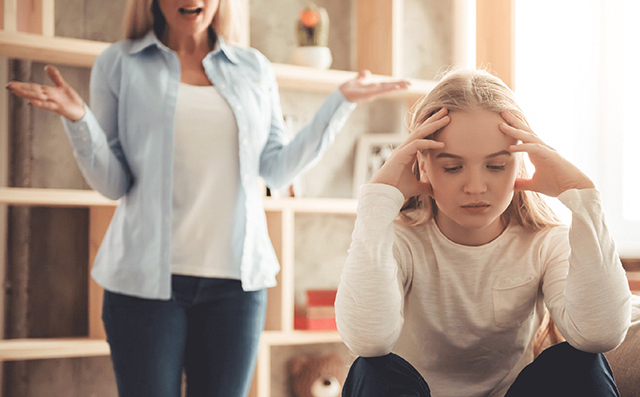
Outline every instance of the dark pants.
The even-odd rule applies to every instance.
[[[104,295],[103,318],[117,382],[119,397],[180,397],[183,368],[186,375],[187,397],[212,396],[245,397],[248,392],[256,362],[259,338],[264,326],[266,306],[266,290],[244,293],[239,280],[216,279],[174,275],[172,281],[173,294],[170,301],[143,299],[106,291]]]
[[[550,347],[540,354],[533,362],[523,369],[507,393],[505,397],[564,397],[571,396],[590,397],[619,396],[610,366],[603,354],[593,354],[579,351],[565,342]],[[417,370],[400,357],[392,353],[382,357],[365,358],[360,357],[353,363],[343,389],[342,397],[431,397],[429,387]]]

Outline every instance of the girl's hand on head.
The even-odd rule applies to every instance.
[[[529,190],[541,193],[552,197],[556,197],[565,191],[571,189],[580,189],[595,188],[594,184],[580,169],[564,158],[556,151],[544,143],[531,129],[525,122],[510,112],[506,111],[500,114],[506,122],[500,124],[500,131],[522,142],[522,143],[510,146],[511,153],[526,152],[535,168],[533,176],[529,179],[517,178],[515,184],[515,190]]]
[[[6,87],[18,96],[27,100],[35,107],[53,111],[65,117],[71,121],[76,121],[84,117],[85,112],[83,100],[80,96],[62,77],[58,69],[50,65],[46,65],[45,71],[49,77],[54,83],[54,87],[38,84],[13,81],[8,83]]]
[[[430,183],[418,181],[413,171],[413,166],[417,160],[418,152],[425,150],[436,149],[440,149],[444,147],[444,143],[432,140],[423,139],[447,125],[451,121],[446,108],[439,111],[430,117],[418,128],[412,133],[408,137],[404,142],[393,151],[391,155],[380,169],[371,179],[371,183],[381,183],[390,185],[399,189],[403,194],[405,198],[425,194],[432,194]]]
[[[358,103],[370,100],[383,94],[393,91],[407,88],[410,84],[410,82],[405,80],[401,80],[390,82],[375,82],[367,83],[366,79],[372,75],[368,70],[363,70],[358,73],[357,77],[344,83],[340,87],[341,92],[347,100],[353,103]]]

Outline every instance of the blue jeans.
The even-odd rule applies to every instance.
[[[582,353],[565,342],[553,346],[542,352],[533,362],[523,369],[504,397],[565,397],[569,396],[592,397],[620,397],[609,365],[603,354]],[[392,353],[381,357],[366,358],[360,357],[353,363],[343,389],[342,397],[431,397],[429,387],[417,370],[401,357]]]
[[[180,397],[183,369],[186,375],[187,397],[214,396],[242,397],[247,396],[256,362],[259,338],[264,326],[266,307],[266,290],[247,292],[243,291],[239,280],[219,279],[174,275],[172,279],[172,297],[169,301],[133,297],[108,291],[104,292],[103,319],[120,397]]]

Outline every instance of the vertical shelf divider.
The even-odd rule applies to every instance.
[[[90,271],[101,243],[105,235],[116,207],[109,207],[95,206],[89,208],[90,214],[89,237],[89,269]],[[89,322],[89,337],[93,339],[106,339],[106,335],[104,329],[101,318],[103,297],[104,290],[89,275],[89,314],[88,318]]]

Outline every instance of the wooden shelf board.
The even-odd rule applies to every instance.
[[[330,343],[341,343],[342,341],[337,331],[292,331],[288,332],[278,331],[263,331],[261,338],[261,343],[271,346],[300,345]]]
[[[97,340],[85,338],[39,339],[10,339],[0,340],[0,361],[25,360],[62,358],[107,356],[111,353],[108,344],[105,340]]]
[[[27,33],[0,31],[0,56],[4,57],[30,60],[48,63],[60,64],[85,67],[91,67],[96,57],[110,45],[110,43],[78,39],[59,37],[53,37]]]
[[[266,211],[277,211],[290,210],[297,213],[332,213],[355,214],[357,205],[357,200],[353,199],[329,198],[281,198],[277,199],[269,198],[264,198],[264,207]]]
[[[52,206],[77,207],[106,206],[116,206],[119,201],[107,199],[97,192],[92,190],[39,188],[22,188],[2,187],[0,191],[0,204],[11,205]],[[356,199],[308,198],[284,198],[280,199],[264,198],[265,211],[278,212],[289,210],[300,213],[334,213],[355,214],[357,203]]]
[[[280,89],[299,90],[309,92],[329,93],[337,88],[346,81],[355,77],[357,73],[353,71],[329,70],[324,70],[288,64],[280,64],[274,63],[273,66]],[[410,87],[406,90],[396,91],[385,95],[384,98],[395,99],[405,99],[416,100],[426,94],[434,87],[436,83],[432,81],[413,79],[408,79],[411,83]],[[372,75],[370,79],[374,82],[392,81],[394,78],[388,76],[376,75]]]
[[[53,189],[31,188],[17,188],[5,187],[0,189],[0,204],[15,205],[50,206],[75,207],[104,206],[116,206],[118,202],[106,198],[97,192],[91,190],[69,189]]]
[[[60,37],[50,37],[34,34],[4,31],[0,31],[0,57],[23,59],[49,63],[86,67],[91,67],[96,57],[112,43]],[[339,85],[355,76],[356,71],[324,70],[294,65],[273,63],[273,66],[280,88],[291,90],[301,90],[309,92],[328,93],[336,89]],[[430,81],[409,79],[412,84],[408,89],[385,94],[385,98],[416,100],[430,91],[436,83]],[[372,75],[371,81],[391,81],[392,77],[377,75]]]

